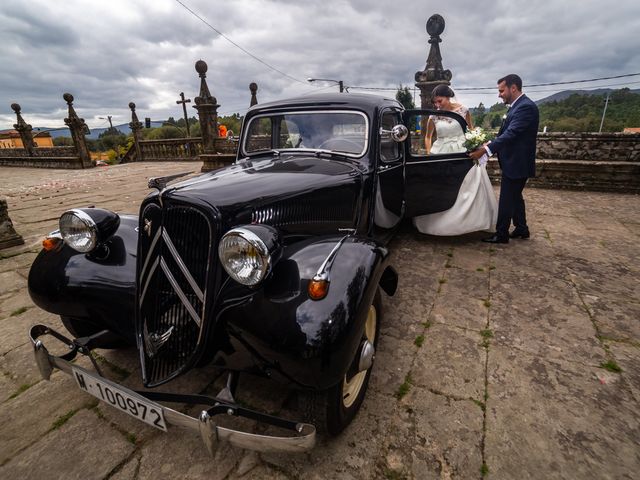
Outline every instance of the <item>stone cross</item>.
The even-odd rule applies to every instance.
[[[206,74],[208,67],[205,61],[200,60],[195,63],[195,68],[201,79],[199,96],[194,99],[195,104],[194,108],[197,110],[201,127],[201,131],[204,153],[216,153],[215,144],[215,140],[218,136],[217,109],[220,105],[217,104],[217,99],[211,95],[206,82]]]
[[[143,128],[143,125],[138,119],[135,109],[136,108],[135,103],[131,102],[128,105],[131,110],[132,114],[132,120],[129,124],[133,136],[135,152],[136,152],[136,161],[143,161],[142,155],[142,151],[140,147],[141,136],[141,132]]]
[[[21,108],[19,104],[13,103],[11,107],[17,115],[17,122],[14,127],[20,135],[24,148],[29,156],[33,156],[33,151],[36,145],[33,139],[32,130],[32,126],[24,121],[21,115]]]
[[[88,127],[85,123],[84,119],[78,117],[73,106],[74,97],[69,93],[63,94],[63,99],[67,102],[69,115],[68,117],[64,119],[65,124],[69,127],[76,152],[81,161],[82,168],[87,168],[95,166],[95,162],[92,161],[89,152],[86,142],[85,137],[88,131]]]
[[[182,104],[185,122],[186,127],[187,137],[190,137],[190,132],[189,121],[187,113],[186,104],[191,102],[191,99],[185,99],[184,92],[180,92],[180,94],[181,100],[176,101],[177,104]]]
[[[423,109],[434,108],[431,99],[431,93],[436,86],[441,84],[450,85],[452,74],[450,70],[444,70],[439,45],[442,41],[440,37],[444,30],[445,26],[444,18],[441,15],[435,14],[428,19],[426,26],[427,31],[430,36],[428,43],[431,45],[426,65],[424,70],[415,73],[416,86],[420,89],[421,107]]]

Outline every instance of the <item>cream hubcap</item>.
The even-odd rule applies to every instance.
[[[349,381],[346,376],[343,381],[342,396],[345,408],[350,408],[356,400],[363,386],[368,370],[366,370],[355,374]],[[377,326],[377,313],[375,308],[372,304],[369,309],[365,326],[365,335],[367,340],[372,344],[374,344]]]

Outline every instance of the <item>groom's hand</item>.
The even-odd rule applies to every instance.
[[[484,147],[481,147],[469,152],[469,155],[473,160],[478,161],[482,156],[486,154],[486,149],[485,151]]]

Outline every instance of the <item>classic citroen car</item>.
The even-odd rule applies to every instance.
[[[99,208],[75,208],[62,213],[57,230],[44,239],[43,248],[30,270],[29,291],[36,305],[59,316],[73,339],[44,325],[35,325],[30,332],[39,369],[47,380],[55,367],[73,376],[79,388],[150,425],[166,431],[168,425],[177,425],[198,431],[211,452],[217,440],[256,450],[304,451],[313,447],[317,431],[337,435],[350,423],[364,400],[375,357],[382,318],[381,291],[393,296],[397,286],[397,273],[389,263],[388,242],[402,218],[445,210],[453,204],[462,180],[473,164],[465,152],[428,156],[417,127],[431,111],[407,111],[394,99],[348,93],[305,97],[254,106],[245,116],[235,164],[182,181],[175,176],[150,179],[149,186],[154,189],[143,202],[137,215],[126,215]],[[242,406],[234,400],[239,373],[266,376],[299,390],[300,420],[278,418]],[[99,370],[84,369],[72,361],[79,354],[89,355],[93,348],[115,348],[128,344],[138,348],[145,391],[134,391],[104,377]],[[158,392],[156,388],[195,368],[211,363],[229,372],[226,386],[216,397]],[[282,434],[267,436],[221,426],[215,419],[220,414],[245,417],[277,427]],[[163,405],[169,401],[207,406],[196,418]],[[68,353],[56,357],[45,347],[45,341],[63,341]],[[464,132],[465,121],[454,113],[437,112],[455,119]]]

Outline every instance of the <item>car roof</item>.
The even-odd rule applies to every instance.
[[[401,107],[401,104],[395,99],[373,94],[347,93],[318,93],[320,94],[305,95],[256,105],[250,108],[249,112],[253,114],[267,110],[280,110],[295,107],[308,107],[355,108],[367,111],[371,111],[379,107],[390,106]]]

